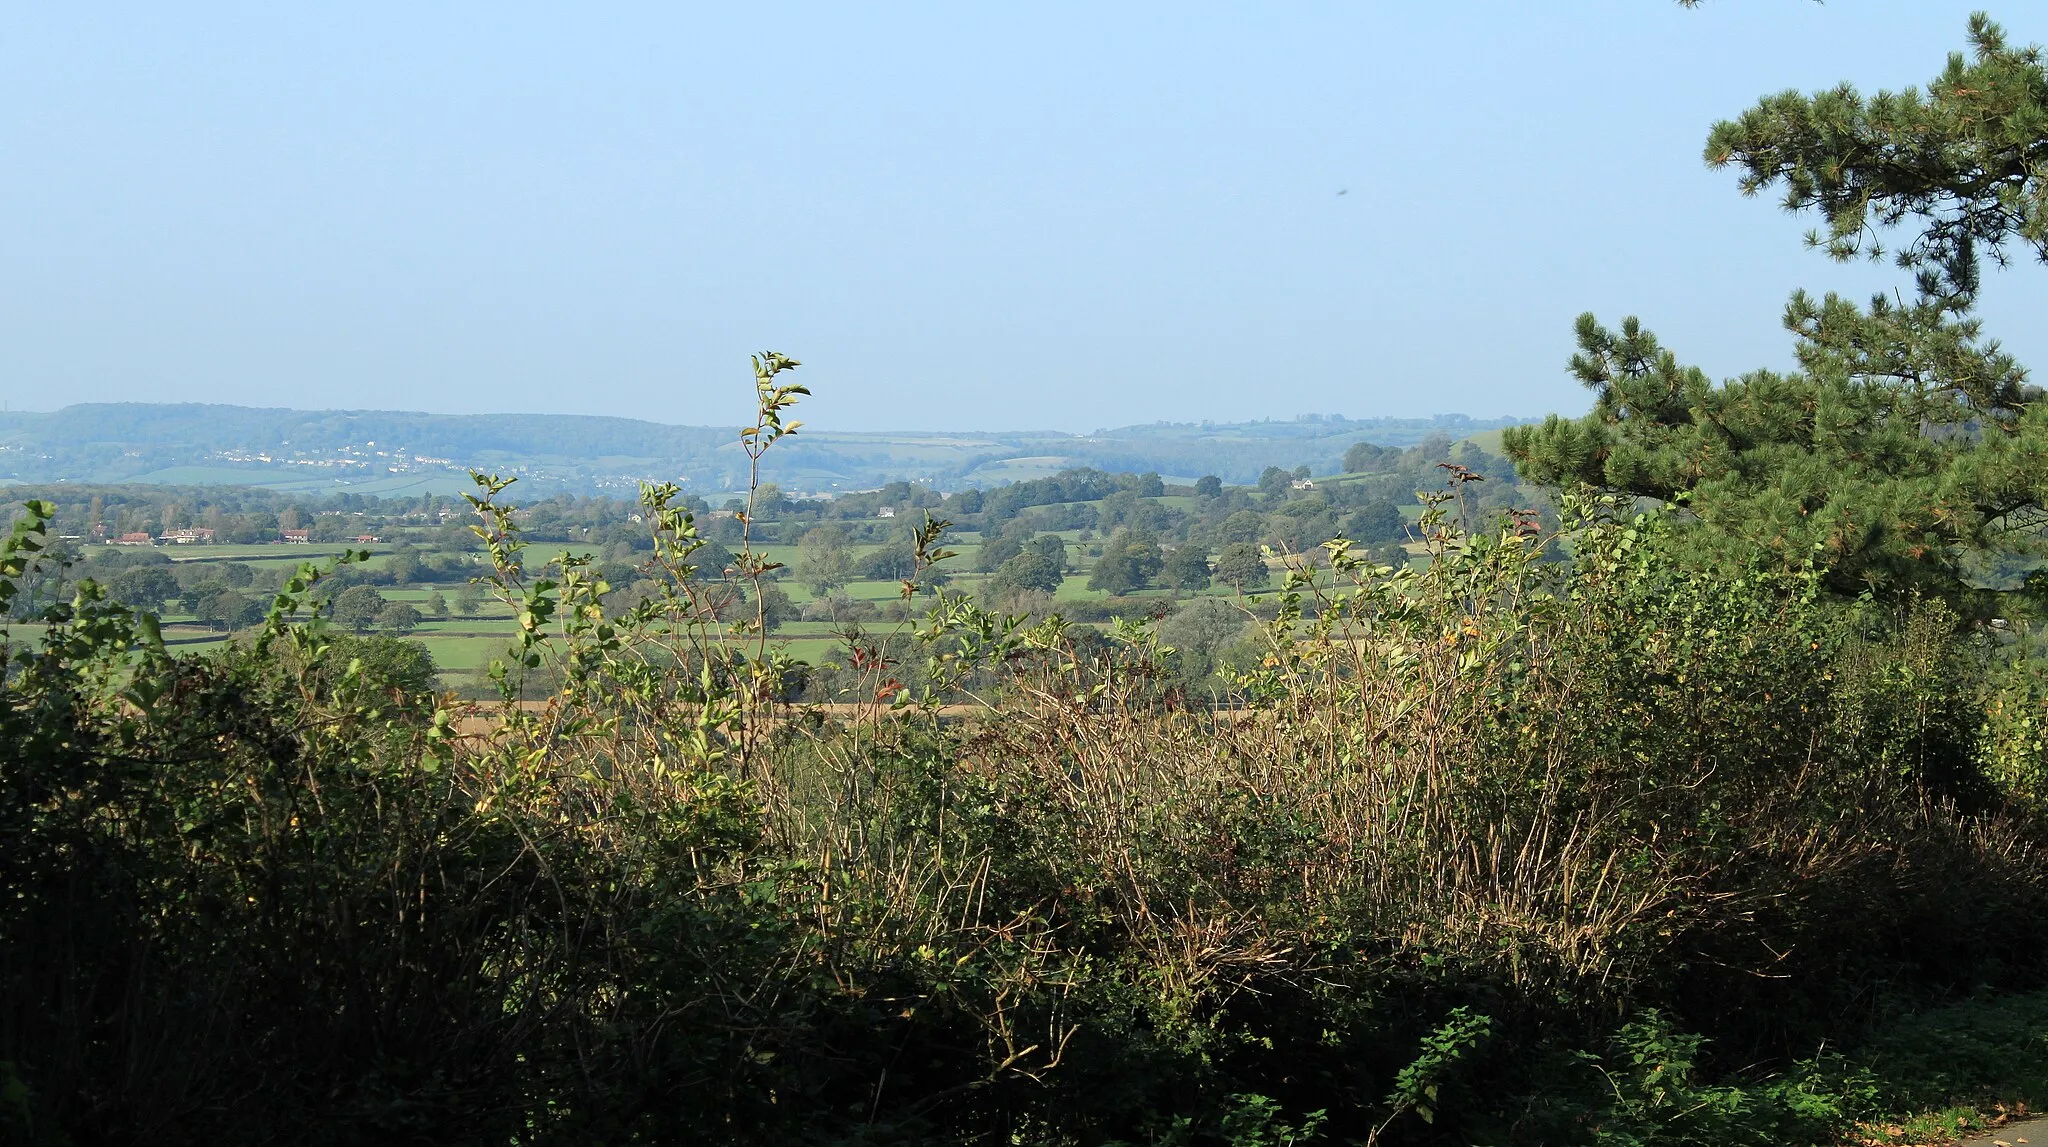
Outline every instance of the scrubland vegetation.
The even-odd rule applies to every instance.
[[[1812,573],[1743,575],[1689,563],[1672,522],[1597,500],[1571,506],[1577,561],[1546,563],[1527,528],[1459,535],[1436,509],[1424,522],[1433,561],[1397,570],[1329,550],[1337,589],[1296,570],[1234,710],[1189,710],[1169,687],[1175,655],[1137,622],[1083,643],[1057,618],[1029,626],[945,591],[909,633],[854,641],[845,710],[782,703],[788,669],[752,623],[718,618],[719,586],[690,568],[703,543],[656,491],[650,501],[665,589],[625,617],[604,612],[589,562],[522,571],[509,517],[487,503],[500,589],[528,637],[504,675],[549,671],[545,705],[494,709],[488,730],[328,625],[290,619],[307,587],[294,578],[261,633],[207,657],[166,657],[147,620],[85,593],[16,664],[9,695],[7,1000],[18,1126],[96,1137],[354,1141],[372,1130],[439,1141],[1327,1141],[1797,1142],[1911,1101],[1865,1059],[1816,1052],[1934,1000],[2037,982],[2045,892],[2027,804],[2040,781],[2036,696],[1936,600],[1886,607],[1829,600]]]
[[[535,546],[552,524],[485,474],[468,502],[475,576],[511,633],[481,702],[445,692],[367,596],[397,555],[349,552],[227,589],[262,604],[214,648],[177,655],[142,593],[196,592],[182,582],[56,569],[49,502],[30,501],[0,555],[0,601],[40,627],[8,650],[0,766],[0,1125],[18,1142],[267,1143],[1778,1144],[1938,1142],[2007,1108],[2048,1101],[2048,862],[2041,853],[2048,774],[2039,563],[2048,405],[1968,318],[1977,258],[1994,239],[2044,247],[2034,172],[1986,194],[2010,224],[1944,247],[1943,210],[1887,183],[1896,170],[1793,146],[1896,136],[1917,116],[1984,144],[1981,168],[2039,141],[2048,74],[1981,20],[1933,102],[1833,94],[1715,134],[1710,156],[1788,185],[1848,243],[1858,207],[1927,222],[1915,308],[1793,302],[1804,373],[1711,386],[1640,330],[1581,321],[1579,373],[1597,393],[1593,415],[1509,434],[1504,449],[1541,488],[1488,505],[1509,483],[1448,456],[1370,458],[1399,482],[1439,474],[1395,539],[1385,509],[1280,475],[1265,492],[1084,472],[974,495],[903,491],[906,536],[785,511],[758,481],[733,515],[714,519],[673,485],[644,489],[634,535]],[[756,359],[759,418],[741,442],[756,467],[795,431],[789,358]],[[831,628],[832,655],[805,660],[773,632],[791,608]],[[865,561],[901,587],[888,612],[849,605]],[[978,515],[976,558],[947,552],[953,513]],[[1102,540],[1085,573],[1069,567],[1083,527]],[[1077,581],[1111,604],[1083,625]],[[454,559],[410,554],[415,576]]]

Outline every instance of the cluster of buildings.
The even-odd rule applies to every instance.
[[[278,465],[366,470],[383,470],[389,473],[458,469],[453,459],[414,454],[402,448],[379,450],[373,439],[359,446],[350,445],[338,447],[324,453],[269,451],[234,449],[214,452],[212,459],[239,464]]]
[[[95,526],[94,539],[116,545],[137,546],[209,544],[215,543],[216,531],[208,526],[168,530],[155,536],[145,531],[126,532],[108,539],[105,526]],[[305,528],[280,530],[279,544],[310,544],[312,530]],[[383,541],[380,536],[365,533],[346,540],[359,544],[369,544]]]
[[[111,540],[111,544],[137,546],[164,544],[212,544],[215,539],[215,530],[206,526],[165,531],[159,535],[152,535],[145,531],[123,533]],[[105,526],[95,526],[95,534],[104,538]]]

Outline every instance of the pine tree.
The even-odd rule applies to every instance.
[[[1597,394],[1591,414],[1508,431],[1505,448],[1526,477],[1547,483],[1588,485],[1681,504],[1697,517],[1703,542],[1790,567],[1816,560],[1837,590],[1894,593],[1920,588],[1988,610],[2004,608],[1966,585],[1961,566],[1970,552],[2026,549],[2048,521],[2048,406],[2021,366],[1983,334],[1973,313],[1982,258],[2003,265],[2015,245],[2048,259],[2048,78],[2038,49],[2010,49],[1996,24],[1973,17],[1974,64],[1956,55],[1925,96],[1911,89],[1864,98],[1847,86],[1812,96],[1778,94],[1710,133],[1707,161],[1741,168],[1746,195],[1782,184],[1788,210],[1821,214],[1828,230],[1809,239],[1838,258],[1878,254],[1877,232],[1898,227],[1909,234],[1896,259],[1916,276],[1912,300],[1791,297],[1784,321],[1797,340],[1797,373],[1758,371],[1718,385],[1682,362],[1632,316],[1612,331],[1589,314],[1579,317],[1570,371]]]
[[[1916,272],[1923,295],[1966,299],[1976,294],[1982,258],[2004,266],[2015,243],[2048,262],[2048,76],[2039,47],[2013,48],[2001,28],[1980,12],[1968,19],[1973,59],[1956,52],[1924,92],[1911,88],[1864,98],[1848,84],[1806,97],[1793,90],[1764,99],[1738,119],[1714,125],[1705,150],[1709,165],[1740,167],[1746,196],[1782,184],[1787,211],[1817,213],[1826,221],[1827,233],[1811,232],[1808,240],[1839,259],[1883,255],[1880,230],[1904,225],[1910,236],[1894,255],[1900,266]]]

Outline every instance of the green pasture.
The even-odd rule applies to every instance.
[[[369,470],[354,470],[345,478],[332,471],[307,466],[306,474],[215,466],[190,465],[169,467],[126,478],[121,481],[156,485],[199,486],[207,485],[252,487],[285,493],[328,494],[341,492],[389,497],[464,493],[475,489],[467,475],[444,472],[375,473]]]
[[[376,552],[380,546],[362,546],[340,543],[316,543],[303,545],[273,544],[167,545],[155,548],[176,564],[213,561],[270,561],[295,563],[310,560],[326,560],[348,551],[366,548]],[[129,553],[142,548],[94,543],[83,548],[82,556],[89,558],[102,554]]]
[[[1492,454],[1499,455],[1504,453],[1502,441],[1504,436],[1504,429],[1492,429],[1477,432],[1467,436],[1459,441],[1470,443]]]
[[[423,644],[449,683],[479,673],[494,659],[504,656],[514,635],[512,612],[487,595],[478,613],[467,617],[452,611],[445,617],[424,616],[416,628],[399,636]],[[323,565],[345,551],[371,550],[367,566],[374,569],[388,560],[394,548],[385,543],[362,545],[332,543],[308,545],[271,544],[167,547],[165,553],[181,568],[211,562],[244,564],[282,571],[309,561]],[[832,621],[787,621],[770,640],[793,657],[814,663],[834,659],[841,644]],[[229,636],[196,623],[188,614],[165,612],[164,637],[176,654],[191,654],[219,647]],[[956,553],[939,567],[950,575],[952,588],[976,593],[990,575],[973,569],[980,546],[979,541],[950,541],[945,546]],[[425,613],[429,599],[438,592],[449,604],[466,579],[374,588],[388,601],[407,603]],[[901,583],[893,579],[865,579],[846,584],[842,590],[855,600],[881,605],[901,600]],[[1058,601],[1103,601],[1111,595],[1087,587],[1087,556],[1081,555],[1082,569],[1065,577],[1055,597]],[[801,553],[796,544],[777,543],[755,547],[764,558],[793,570]],[[528,552],[530,567],[562,554],[593,553],[584,546],[537,543]],[[816,596],[790,573],[774,583],[800,606]],[[19,623],[9,628],[13,641],[36,641],[43,627]],[[857,560],[882,547],[871,542],[848,547]],[[1170,590],[1154,589],[1133,596],[1150,599],[1173,596]],[[1069,545],[1078,544],[1080,530],[1055,531]],[[863,623],[871,628],[895,623],[872,620]],[[1208,592],[1229,595],[1225,586]],[[423,547],[423,556],[437,552]]]
[[[1076,461],[1064,455],[1015,457],[983,464],[970,471],[973,478],[986,484],[999,484],[1004,482],[1023,481],[1051,476],[1074,466]]]

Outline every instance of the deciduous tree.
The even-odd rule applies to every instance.
[[[1376,499],[1367,503],[1348,518],[1345,524],[1345,534],[1353,541],[1370,544],[1387,542],[1401,538],[1405,531],[1405,521],[1398,508],[1385,499]]]
[[[836,526],[825,525],[812,528],[800,540],[793,570],[798,582],[821,598],[852,580],[853,559],[843,530]]]
[[[1052,595],[1059,590],[1064,577],[1061,567],[1036,550],[1018,553],[1004,562],[989,579],[990,590],[1032,590]]]
[[[388,602],[375,615],[375,624],[380,629],[399,634],[408,633],[416,629],[422,619],[418,609],[407,602]]]
[[[1182,545],[1172,551],[1165,561],[1164,576],[1168,585],[1176,589],[1191,591],[1206,589],[1211,585],[1211,571],[1205,548],[1199,545]]]
[[[1029,540],[1024,547],[1025,552],[1034,552],[1044,557],[1057,569],[1063,572],[1069,568],[1068,554],[1065,540],[1056,534],[1043,534]]]
[[[1146,587],[1163,566],[1156,538],[1145,532],[1119,530],[1105,543],[1102,555],[1090,573],[1089,587],[1120,596]]]
[[[1254,590],[1264,588],[1270,584],[1270,571],[1258,547],[1252,543],[1236,542],[1225,546],[1219,553],[1213,568],[1213,576],[1216,581],[1243,590]]]
[[[135,608],[153,612],[160,611],[167,601],[179,595],[180,588],[175,578],[166,570],[159,566],[135,566],[115,574],[107,589],[114,599]]]
[[[356,585],[343,590],[334,598],[331,617],[336,624],[357,632],[367,631],[377,620],[386,603],[382,595],[373,587],[366,585]]]

